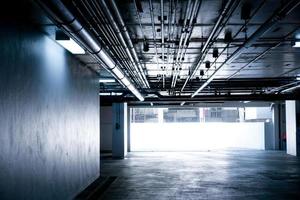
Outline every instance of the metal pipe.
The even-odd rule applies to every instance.
[[[264,92],[267,94],[269,94],[279,92],[283,90],[287,87],[292,86],[292,88],[295,84],[299,84],[300,82],[300,81],[297,81],[287,84],[274,88],[271,90]]]
[[[189,0],[186,7],[185,17],[184,20],[181,33],[179,41],[179,45],[178,49],[174,63],[173,68],[177,67],[179,57],[182,47],[183,44],[182,43],[184,38],[183,38],[184,36],[187,23],[187,21],[190,15],[189,10],[190,12],[191,0]],[[177,72],[173,71],[172,82],[171,86],[173,89],[174,78],[175,80],[176,73]]]
[[[102,33],[103,36],[106,40],[107,41],[101,40],[104,45],[106,42],[106,50],[111,52],[120,58],[122,59],[120,60],[118,59],[119,64],[124,66],[129,72],[132,76],[132,80],[137,84],[143,87],[143,83],[137,75],[136,71],[133,66],[131,62],[130,64],[127,59],[128,57],[126,53],[123,48],[121,48],[122,45],[120,43],[112,28],[109,24],[106,17],[100,8],[99,4],[93,1],[91,1],[88,3],[84,1],[81,1],[82,6],[85,7],[87,12],[89,13],[93,20],[90,20],[86,18],[86,14],[82,13],[81,8],[80,10],[74,2],[73,2],[82,16],[85,20],[87,22],[93,27],[95,28],[95,33],[97,34]],[[111,48],[107,49],[108,44],[110,44]],[[91,21],[94,21],[94,24],[91,24]],[[105,23],[105,26],[101,25]],[[93,5],[94,7],[90,6]]]
[[[162,59],[162,70],[165,71],[164,56],[164,4],[163,0],[160,1],[161,9],[161,43]],[[164,73],[162,74],[163,78],[163,88],[165,88],[165,75]]]
[[[211,32],[202,49],[201,50],[201,55],[199,61],[195,67],[192,71],[192,72],[186,79],[181,91],[183,91],[183,90],[187,83],[195,74],[197,70],[198,70],[202,63],[202,61],[206,55],[207,54],[203,54],[208,50],[208,45],[210,44],[221,24],[224,21],[227,14],[231,9],[232,7],[236,7],[237,6],[239,2],[236,0],[228,0],[222,12],[219,16],[217,21],[214,26]]]
[[[122,33],[123,31],[123,36],[125,37],[129,47],[136,62],[138,66],[140,73],[141,73],[148,88],[150,88],[148,81],[141,65],[136,52],[134,48],[133,44],[130,37],[125,24],[117,6],[115,2],[115,0],[111,0],[113,1],[110,1],[114,12],[116,16],[118,22],[121,27]]]
[[[178,63],[175,69],[176,71],[175,79],[174,77],[173,87],[177,86],[176,85],[177,80],[179,73],[179,69],[182,65],[183,61],[182,60],[182,56],[183,58],[186,54],[186,51],[188,47],[187,45],[187,41],[189,40],[193,30],[193,21],[197,16],[198,13],[201,6],[201,0],[198,5],[198,0],[196,0],[193,7],[189,21],[188,27],[187,28],[187,32],[185,36],[184,42],[182,48],[182,49],[179,60],[179,65]]]
[[[110,23],[116,33],[116,34],[118,38],[121,43],[122,47],[125,49],[126,53],[134,67],[136,71],[139,71],[137,66],[131,53],[128,47],[120,30],[111,13],[105,1],[106,0],[101,0],[99,1],[102,7],[104,12],[105,12],[108,17]],[[143,76],[139,73],[138,72],[139,77],[145,85],[143,86],[147,87],[147,86],[143,81]]]
[[[100,8],[99,4],[94,3],[94,1],[91,1],[88,3],[84,1],[80,1],[81,8],[84,7],[87,13],[83,13],[83,9],[79,9],[78,5],[74,2],[73,3],[73,4],[86,22],[92,27],[96,35],[98,36],[99,33],[102,33],[103,37],[107,40],[106,41],[102,40],[103,39],[99,37],[103,43],[104,44],[112,44],[110,49],[108,49],[106,45],[104,45],[107,51],[116,56],[120,58],[121,58],[121,60],[117,59],[115,59],[116,63],[120,66],[124,66],[129,71],[132,76],[132,78],[133,82],[143,87],[143,83],[139,81],[141,80],[135,75],[138,74],[134,72],[137,70],[132,69],[132,64],[128,63],[126,53],[122,47],[121,49],[121,45],[116,35],[115,36],[115,32],[108,22],[107,19],[106,15],[104,14]],[[93,19],[91,20],[86,16],[89,16]],[[105,23],[105,26],[101,25]],[[93,5],[94,7],[91,6]],[[93,24],[91,23],[94,22]]]
[[[280,92],[280,93],[284,93],[291,92],[296,89],[300,88],[300,85],[297,85],[283,90],[281,91]]]
[[[171,96],[165,96],[154,98],[155,97],[150,97],[144,102],[160,102],[158,103],[167,102],[173,102],[171,103],[179,102],[177,103],[183,102],[187,102],[185,103],[192,102],[204,102],[225,101],[241,101],[245,100],[250,101],[265,101],[286,100],[294,100],[299,99],[300,95],[298,94],[293,93],[291,94],[259,94],[239,95],[216,95],[218,96],[212,95],[202,95],[191,99],[190,97],[186,96],[175,96],[177,97]]]
[[[168,39],[167,38],[168,42],[170,42],[171,36],[171,22],[173,14],[173,0],[170,0],[169,3],[169,10],[167,18],[168,20],[168,33],[167,31]],[[165,73],[166,73],[167,76],[167,71],[169,71],[169,69],[168,69],[170,65],[170,44],[168,44],[167,49],[167,69]]]
[[[234,77],[237,74],[245,68],[249,66],[253,63],[258,60],[270,51],[276,48],[282,44],[288,37],[295,33],[298,29],[299,28],[295,29],[291,32],[289,33],[285,36],[284,36],[282,40],[278,42],[274,45],[268,48],[253,59],[248,63],[239,69],[227,78],[227,81]]]
[[[159,70],[158,55],[157,47],[156,38],[156,32],[154,24],[154,20],[153,7],[152,0],[149,0],[149,5],[151,20],[152,28],[152,32],[154,41],[155,49],[155,53],[157,68],[157,70]]]
[[[99,62],[104,62],[107,66],[110,72],[124,85],[141,101],[145,99],[132,83],[125,75],[116,64],[116,63],[108,54],[92,35],[84,28],[78,20],[61,1],[57,0],[51,0],[45,1],[37,0],[40,6],[45,9],[45,10],[55,22],[61,25],[64,30],[68,32],[68,34],[82,45],[93,55],[101,61]]]
[[[213,80],[217,73],[224,65],[228,65],[240,55],[248,48],[260,37],[265,33],[271,29],[276,23],[287,15],[299,5],[300,3],[299,1],[291,1],[286,4],[285,4],[283,8],[273,14],[265,23],[260,26],[256,32],[251,35],[244,43],[243,46],[239,47],[234,53],[230,55],[222,65],[217,69],[215,71],[206,81],[197,91],[192,94],[192,98],[200,92],[204,88]]]
[[[192,12],[190,6],[188,5],[187,9],[189,10],[185,13],[187,14],[186,16],[184,25],[181,36],[183,36],[184,37],[180,37],[180,42],[179,50],[178,50],[175,62],[174,74],[172,80],[172,88],[176,87],[175,86],[176,80],[177,79],[179,66],[182,59],[182,55],[183,49],[186,44],[185,44],[187,36],[187,29],[188,29],[187,25],[188,25],[186,20],[189,19],[191,19]],[[193,4],[196,5],[196,2]],[[191,3],[190,0],[189,3]],[[193,7],[195,7],[194,5]],[[182,42],[183,40],[183,44]],[[191,23],[191,20],[190,21]]]

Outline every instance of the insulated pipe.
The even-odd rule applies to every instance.
[[[99,0],[100,4],[103,8],[103,10],[106,14],[108,17],[110,23],[115,31],[117,36],[121,43],[121,44],[125,50],[131,62],[134,66],[135,70],[138,72],[139,70],[131,53],[128,47],[120,30],[111,13],[105,1],[106,0]],[[142,75],[140,74],[142,73],[138,73],[139,76],[138,76],[142,81],[144,83],[144,87],[147,87],[147,85],[144,80]]]
[[[135,50],[132,42],[128,32],[125,24],[117,6],[115,2],[115,0],[111,0],[113,1],[110,1],[114,12],[116,16],[118,22],[121,27],[122,33],[123,31],[123,35],[125,38],[127,43],[138,66],[139,70],[139,71],[142,75],[144,79],[144,81],[148,88],[150,88],[150,86],[147,79],[142,67],[139,61],[137,54]]]
[[[115,52],[122,60],[120,60],[118,64],[123,64],[128,70],[130,74],[132,74],[134,82],[135,82],[142,87],[144,87],[143,80],[142,80],[137,76],[139,75],[134,67],[134,65],[127,60],[128,57],[126,53],[124,48],[121,48],[122,46],[114,31],[112,27],[107,24],[107,18],[104,14],[101,9],[100,4],[97,3],[93,1],[91,1],[88,3],[84,1],[81,1],[81,4],[86,8],[87,12],[89,12],[95,24],[95,28],[97,27],[100,32],[102,32],[102,33],[104,37],[107,41],[111,41],[111,47],[113,51],[111,52]],[[85,14],[83,18],[87,21],[89,20],[85,18]],[[100,26],[100,24],[105,24],[105,26]],[[77,9],[79,10],[79,9],[76,4]],[[97,30],[96,28],[95,31]],[[102,41],[105,43],[103,40]]]
[[[245,51],[248,48],[260,37],[265,33],[271,29],[278,21],[282,19],[297,7],[300,3],[300,1],[294,0],[296,1],[291,1],[287,3],[284,7],[272,15],[264,24],[260,26],[256,32],[251,35],[248,40],[245,41],[243,45],[235,51],[232,55],[228,57],[224,63],[217,69],[196,92],[193,93],[191,97],[193,98],[195,96],[209,84],[214,78],[219,70],[225,65],[229,64]]]
[[[97,41],[81,24],[74,16],[64,4],[59,0],[46,0],[48,1],[36,0],[46,11],[50,16],[53,19],[63,27],[73,38],[81,43],[85,48],[89,50],[91,54],[92,54],[106,65],[111,73],[137,97],[142,102],[144,98],[132,83],[125,75],[108,54],[101,46]]]

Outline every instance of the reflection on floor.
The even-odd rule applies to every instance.
[[[116,176],[116,179],[105,192],[101,199],[106,199],[110,200],[117,199],[143,199],[147,200],[166,199],[178,199],[182,200],[193,199],[300,199],[300,158],[289,156],[282,152],[270,151],[235,150],[225,151],[195,152],[150,152],[144,153],[138,152],[129,154],[127,159],[123,160],[112,160],[110,159],[102,160],[101,176]]]

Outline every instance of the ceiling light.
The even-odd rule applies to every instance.
[[[231,95],[250,95],[253,93],[251,92],[235,92],[231,93]],[[244,103],[245,103],[245,102],[244,101]]]
[[[232,42],[233,38],[232,37],[232,31],[230,29],[226,29],[225,32],[224,41],[225,43],[229,43]]]
[[[296,80],[300,81],[300,76],[298,76],[297,75]]]
[[[57,31],[56,34],[56,38],[55,38],[58,43],[66,49],[73,54],[85,54],[85,50],[80,46],[71,38],[66,35],[66,34],[61,31]]]
[[[148,52],[149,50],[149,44],[146,42],[144,42],[143,46],[143,50],[144,52]]]
[[[120,96],[124,93],[118,92],[102,92],[98,94],[101,96]]]
[[[200,76],[203,76],[204,74],[204,70],[200,70]]]
[[[108,79],[99,79],[99,83],[114,83],[115,81],[115,79],[110,79],[106,78]]]
[[[219,54],[218,52],[218,48],[215,47],[213,50],[213,58],[217,58]]]
[[[292,43],[292,47],[297,48],[299,48],[300,46],[300,41],[293,41]]]
[[[209,69],[210,67],[210,61],[206,61],[205,64],[205,68]]]

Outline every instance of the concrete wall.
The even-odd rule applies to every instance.
[[[1,25],[0,32],[0,59],[0,142],[0,199],[44,199],[70,199],[99,176],[99,145],[100,141],[99,134],[99,108],[98,83],[96,77],[55,42],[39,32],[24,26],[19,28]]]
[[[207,123],[131,123],[131,130],[130,137],[131,151],[198,151],[222,148],[239,148],[258,149],[262,150],[265,149],[265,139],[264,122],[258,122],[236,123],[230,123],[211,122]]]
[[[101,140],[100,138],[101,143],[100,148],[101,146],[101,151],[107,151],[111,152],[112,150],[112,140],[113,124],[112,120],[113,116],[112,110],[112,106],[101,106],[100,112],[101,118],[100,122],[101,132]]]

